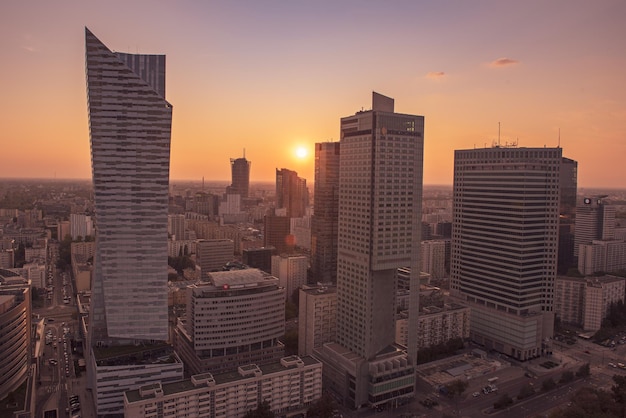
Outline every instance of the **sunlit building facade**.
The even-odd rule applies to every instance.
[[[417,328],[412,326],[407,351],[395,345],[395,300],[397,287],[396,272],[399,267],[411,267],[411,289],[419,290],[419,267],[421,222],[424,116],[395,113],[393,99],[374,92],[372,98],[372,110],[362,111],[341,119],[341,141],[339,191],[337,276],[337,335],[335,343],[326,344],[317,351],[324,360],[324,382],[347,405],[354,408],[387,404],[393,405],[399,398],[414,396],[414,368],[417,350]],[[409,306],[411,320],[417,320],[419,305],[419,292],[411,292]]]

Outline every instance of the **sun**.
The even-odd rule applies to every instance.
[[[296,149],[295,154],[299,159],[303,159],[307,157],[308,153],[307,149],[305,147],[301,146],[297,148]]]

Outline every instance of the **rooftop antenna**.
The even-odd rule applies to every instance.
[[[560,148],[560,128],[559,126],[558,133],[558,148]]]
[[[245,160],[245,148],[243,148],[243,157]]]
[[[501,126],[500,122],[498,122],[498,148],[500,145],[500,131]]]
[[[202,190],[204,193],[204,175],[202,178]]]

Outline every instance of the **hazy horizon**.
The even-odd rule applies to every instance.
[[[515,143],[522,147],[562,146],[564,156],[578,161],[579,187],[621,187],[626,176],[626,85],[623,81],[626,2],[619,0],[568,0],[513,2],[487,1],[478,3],[447,0],[430,3],[405,0],[389,3],[347,1],[293,2],[148,2],[144,0],[75,3],[65,0],[54,2],[1,2],[0,42],[4,59],[0,74],[4,84],[2,104],[4,157],[0,177],[59,178],[89,178],[91,170],[85,78],[85,26],[113,51],[166,54],[166,99],[173,107],[170,176],[177,179],[230,178],[230,159],[244,155],[251,163],[251,178],[270,182],[276,168],[288,168],[313,183],[313,143],[339,140],[339,119],[371,107],[372,90],[395,99],[395,112],[425,116],[424,184],[452,184],[454,150]]]

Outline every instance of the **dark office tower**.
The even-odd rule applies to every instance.
[[[133,360],[127,356],[103,357],[99,347],[115,345],[137,346],[141,342],[151,345],[152,353],[168,351],[166,345],[155,347],[155,341],[168,341],[167,261],[169,162],[172,107],[165,99],[165,55],[137,55],[112,52],[86,28],[86,72],[96,231],[96,248],[89,322],[89,343],[92,348],[88,363],[89,385],[92,389],[98,416],[123,412],[123,391],[138,385],[182,377],[182,364],[154,365],[136,362],[144,353],[137,353]]]
[[[577,161],[563,157],[561,165],[560,176],[560,212],[559,233],[558,264],[557,269],[560,274],[565,274],[569,268],[575,266],[574,255],[574,230],[576,215],[577,174]]]
[[[232,182],[228,190],[228,194],[239,194],[243,200],[249,196],[249,187],[250,173],[251,161],[246,160],[245,156],[240,158],[230,160],[231,164]]]
[[[308,204],[308,191],[306,185],[306,179],[298,177],[297,172],[282,168],[281,170],[276,169],[276,209],[286,209],[286,216],[289,218],[296,218],[303,217]]]
[[[549,342],[553,334],[554,319],[553,304],[558,242],[560,171],[562,164],[562,148],[521,148],[496,146],[492,148],[461,150],[455,151],[453,198],[453,222],[451,256],[451,293],[464,299],[472,308],[471,338],[486,347],[524,361],[550,352]]]
[[[275,247],[277,254],[293,252],[295,246],[295,238],[290,232],[291,221],[289,217],[281,216],[276,216],[272,214],[264,216],[264,247]]]
[[[337,392],[347,405],[357,408],[367,405],[372,407],[395,402],[400,398],[413,396],[415,379],[414,369],[417,351],[417,322],[419,298],[419,266],[422,194],[423,142],[424,116],[395,113],[393,99],[374,92],[372,108],[341,119],[337,276],[337,343],[324,345],[319,356],[325,360],[324,371],[329,390]],[[397,289],[396,274],[399,267],[411,267],[410,319],[408,353],[395,345],[396,293]]]
[[[242,253],[242,262],[246,265],[253,268],[257,268],[267,273],[271,273],[271,261],[272,255],[274,255],[277,250],[273,247],[262,247],[258,248],[243,249]]]
[[[337,239],[338,217],[339,169],[340,142],[315,143],[315,172],[314,195],[314,209],[311,221],[311,265],[314,282],[336,282],[337,272]]]

